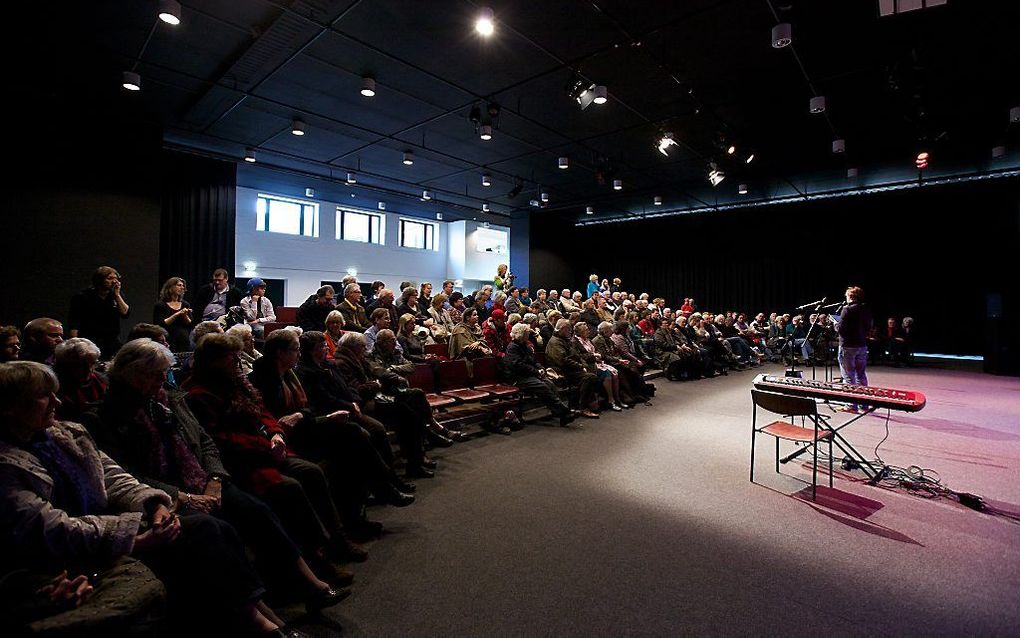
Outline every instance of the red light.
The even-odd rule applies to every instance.
[[[928,167],[929,153],[927,152],[919,152],[915,160],[915,164],[918,169],[924,169]]]

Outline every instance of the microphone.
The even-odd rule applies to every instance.
[[[808,303],[796,308],[798,310],[803,310],[812,307],[825,304],[827,297],[823,297],[823,299],[818,301]]]

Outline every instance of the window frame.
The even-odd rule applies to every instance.
[[[339,241],[349,241],[372,245],[385,245],[385,225],[386,217],[384,213],[366,210],[348,206],[336,205],[336,239]],[[368,233],[369,237],[367,241],[349,238],[346,235],[347,213],[364,216],[368,218]],[[377,241],[373,241],[373,220],[377,220],[377,225],[376,233],[378,236]]]
[[[398,243],[399,247],[411,250],[439,252],[439,227],[438,223],[431,221],[422,219],[403,217],[399,217],[399,224]],[[423,232],[422,239],[423,247],[405,245],[405,224],[414,224],[423,226]]]
[[[319,202],[268,193],[258,192],[256,199],[256,232],[264,232],[295,237],[304,237],[314,239],[319,237]],[[300,208],[298,220],[299,233],[292,233],[269,229],[272,204],[275,201],[290,204],[298,205]],[[311,222],[311,234],[306,234],[306,219]],[[261,201],[265,201],[264,210],[259,210]]]

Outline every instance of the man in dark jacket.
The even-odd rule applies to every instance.
[[[579,386],[579,405],[582,415],[591,418],[597,418],[598,414],[591,409],[596,406],[596,391],[599,383],[595,374],[588,370],[583,359],[573,349],[572,327],[569,320],[560,318],[555,327],[555,332],[548,342],[545,353],[548,365],[562,375],[569,384]]]
[[[334,309],[334,289],[329,285],[324,285],[299,306],[296,312],[297,323],[305,331],[321,331],[325,329],[326,316]],[[346,323],[344,329],[351,329]]]
[[[872,316],[869,309],[861,302],[862,288],[853,285],[846,290],[846,306],[841,315],[837,330],[839,337],[838,359],[843,377],[845,383],[864,386],[869,385],[866,374],[867,354],[867,338],[872,325]],[[851,411],[857,411],[858,405],[852,404],[847,408]]]
[[[547,377],[543,368],[539,366],[529,345],[530,328],[526,323],[520,322],[511,327],[511,341],[502,362],[505,374],[514,384],[524,392],[534,395],[545,404],[553,415],[559,417],[561,426],[565,426],[576,418],[576,414],[559,397],[555,386]]]
[[[202,320],[217,320],[226,313],[232,307],[240,305],[241,299],[245,296],[243,291],[229,284],[228,272],[221,268],[214,271],[211,283],[204,285],[197,291],[193,308],[201,312]]]

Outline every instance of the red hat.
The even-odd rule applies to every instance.
[[[503,308],[496,308],[492,310],[490,317],[495,318],[503,318],[506,314]]]

